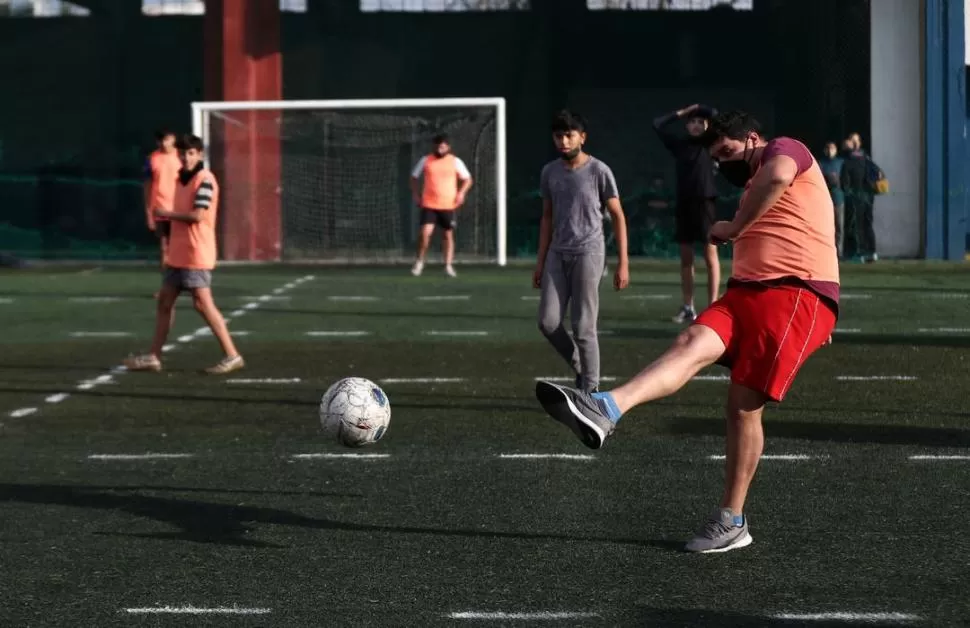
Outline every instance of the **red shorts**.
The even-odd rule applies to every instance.
[[[724,343],[726,351],[718,363],[731,369],[731,381],[738,384],[763,393],[771,400],[781,401],[789,390],[797,373],[808,357],[827,341],[834,329],[837,316],[831,305],[806,287],[792,286],[731,286],[722,297],[698,317],[694,324],[704,325],[715,331]]]

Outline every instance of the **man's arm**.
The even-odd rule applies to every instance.
[[[459,208],[463,204],[468,191],[473,186],[473,180],[467,167],[461,159],[456,158],[456,168],[459,181],[459,187],[457,193],[456,204]]]
[[[409,185],[411,190],[413,202],[419,207],[421,204],[421,185],[420,180],[423,174],[424,167],[426,162],[426,157],[422,157],[412,170]]]
[[[210,208],[214,194],[214,187],[211,180],[205,179],[200,185],[196,193],[193,208],[190,212],[182,213],[172,211],[156,210],[155,216],[186,223],[199,223],[203,218],[206,211]]]
[[[713,117],[716,113],[716,109],[698,104],[694,104],[653,119],[653,127],[667,149],[672,152],[677,152],[687,140],[668,128],[670,124],[687,116],[697,111],[708,117]]]
[[[745,199],[731,223],[732,227],[732,238],[737,237],[752,223],[774,206],[792,184],[799,171],[798,165],[794,158],[784,154],[780,154],[772,157],[762,165],[752,180],[749,190]]]
[[[152,183],[153,175],[150,158],[146,158],[142,171],[143,181],[143,191],[144,205],[148,227],[150,229],[154,229],[154,216],[152,210],[151,201]]]
[[[541,285],[541,280],[544,269],[545,260],[551,243],[553,230],[552,201],[547,197],[543,197],[542,214],[540,222],[538,250],[537,262],[533,276],[533,286],[538,289]]]
[[[612,197],[607,202],[606,206],[612,220],[613,230],[615,236],[618,253],[618,263],[615,281],[615,288],[620,289],[625,288],[629,281],[628,250],[628,243],[627,226],[624,212],[618,197]]]

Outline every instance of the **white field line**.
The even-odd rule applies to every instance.
[[[264,615],[273,612],[268,608],[250,608],[233,606],[231,607],[205,607],[183,606],[176,607],[172,606],[157,606],[159,607],[127,608],[123,612],[130,614],[182,614],[195,615],[212,614],[235,615]]]
[[[911,455],[908,459],[912,461],[970,461],[970,455]]]
[[[828,456],[820,455],[790,454],[766,454],[761,456],[761,460],[797,461],[817,460],[826,459]],[[725,455],[712,455],[707,458],[710,460],[725,460]]]
[[[914,376],[896,375],[882,375],[860,376],[842,375],[835,378],[838,381],[916,381],[918,378]]]
[[[445,383],[456,383],[465,382],[464,378],[430,377],[421,377],[417,378],[387,378],[379,380],[379,384],[422,384]]]
[[[366,460],[375,459],[385,459],[390,458],[390,454],[374,453],[309,453],[305,454],[296,454],[290,457],[298,460],[321,459],[362,459]]]
[[[697,375],[692,378],[692,381],[717,382],[730,382],[730,375]]]
[[[834,329],[834,333],[861,333],[863,329],[859,328],[838,328],[838,327]]]
[[[864,300],[873,298],[871,294],[859,293],[843,293],[839,295],[839,299],[845,299],[849,300],[858,299]]]
[[[673,295],[667,294],[636,294],[632,295],[626,295],[620,296],[621,300],[669,300],[673,298]]]
[[[576,377],[554,376],[549,377],[535,377],[533,381],[547,381],[555,383],[558,382],[574,382]],[[604,376],[600,377],[600,382],[609,382],[616,381],[618,378],[614,376]]]
[[[932,298],[953,299],[965,299],[970,297],[970,293],[956,292],[936,292],[934,293],[928,293],[919,295]]]
[[[3,297],[1,298],[0,299],[0,304],[9,304],[14,302],[14,299],[10,298]]]
[[[69,297],[67,301],[75,303],[114,303],[119,302],[123,299],[121,297],[103,296],[82,296],[80,297]]]
[[[230,330],[230,335],[234,337],[243,337],[251,335],[253,333],[251,331],[239,330]],[[195,335],[202,336],[206,336],[210,337],[213,336],[212,331],[207,327],[198,329]]]
[[[225,380],[226,384],[293,384],[302,382],[300,378],[268,378],[244,379],[234,378]]]
[[[922,618],[918,615],[896,612],[825,612],[823,613],[786,613],[774,615],[775,619],[790,621],[835,621],[858,622],[893,622],[897,623],[918,621]]]
[[[281,301],[289,301],[292,297],[287,295],[282,295],[274,290],[272,295],[252,296],[243,296],[237,297],[238,300],[242,300],[247,302],[254,301],[262,302]],[[279,288],[275,289],[279,291]]]
[[[132,335],[132,332],[114,331],[75,331],[69,333],[70,337],[77,338],[115,338],[128,337]]]
[[[595,460],[594,456],[586,454],[501,454],[497,457],[501,459],[522,459],[531,460],[548,459],[577,460],[588,461]]]
[[[342,296],[332,296],[328,297],[328,300],[336,302],[375,302],[380,300],[379,297],[374,296],[348,295]]]
[[[423,332],[425,335],[436,336],[472,336],[481,337],[489,335],[489,331],[479,330],[431,330]]]
[[[918,333],[931,333],[954,334],[965,334],[970,333],[970,328],[941,327],[936,328],[919,328]]]
[[[540,297],[539,296],[531,295],[525,295],[520,297],[520,300],[525,301],[539,301]]]
[[[185,453],[147,453],[143,454],[92,454],[87,457],[90,460],[102,460],[106,461],[117,460],[123,461],[132,460],[152,460],[181,459],[192,458],[195,454]]]
[[[525,621],[547,621],[564,620],[587,619],[599,617],[599,613],[587,612],[541,611],[537,612],[495,612],[475,611],[452,612],[447,617],[451,619],[470,620],[510,621],[514,620]]]
[[[316,330],[305,332],[305,335],[311,337],[361,337],[370,335],[371,332],[360,330]]]
[[[420,296],[416,297],[416,300],[421,301],[468,301],[472,297],[469,295],[430,295],[426,296]]]
[[[99,386],[116,382],[114,378],[128,372],[124,365],[115,365],[106,372],[99,375],[92,379],[79,380],[75,386],[75,390],[86,391],[91,390]],[[242,309],[234,311],[229,315],[224,317],[227,323],[244,315],[248,312],[259,308],[262,303],[257,296],[257,300],[245,304]],[[295,288],[315,278],[312,274],[295,279],[274,290],[274,294]],[[206,326],[195,330],[192,334],[179,337],[177,342],[184,344],[211,334],[210,330]],[[70,393],[59,393],[45,397],[44,402],[50,404],[61,403],[70,397]],[[21,408],[11,412],[10,416],[18,417],[32,414],[38,410],[37,408]],[[165,354],[177,349],[179,344],[166,344],[162,349]],[[100,298],[117,298],[115,297],[96,297]],[[87,299],[94,297],[77,297]]]

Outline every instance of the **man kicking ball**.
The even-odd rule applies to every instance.
[[[717,243],[734,242],[733,270],[726,293],[677,338],[670,349],[632,379],[611,391],[593,394],[543,381],[536,384],[536,396],[548,414],[568,427],[591,449],[601,448],[624,414],[636,406],[675,393],[702,369],[716,362],[732,370],[727,402],[726,447],[726,484],[720,504],[685,547],[692,552],[723,552],[749,545],[752,541],[742,509],[763,449],[762,412],[767,401],[782,401],[807,357],[829,341],[838,316],[839,270],[834,238],[833,205],[819,166],[803,143],[790,138],[763,139],[758,122],[745,112],[727,112],[714,117],[707,134],[709,149],[728,181],[745,188],[734,220],[714,223],[710,237]]]

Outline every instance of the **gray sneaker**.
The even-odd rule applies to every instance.
[[[615,428],[614,422],[610,420],[606,411],[590,393],[540,380],[536,385],[536,397],[546,411],[551,417],[570,428],[585,445],[592,449],[599,449]]]
[[[685,546],[685,551],[701,553],[719,553],[745,547],[751,544],[753,540],[748,531],[748,524],[746,516],[741,526],[736,526],[734,522],[734,513],[729,508],[719,508],[712,513],[695,535]]]

